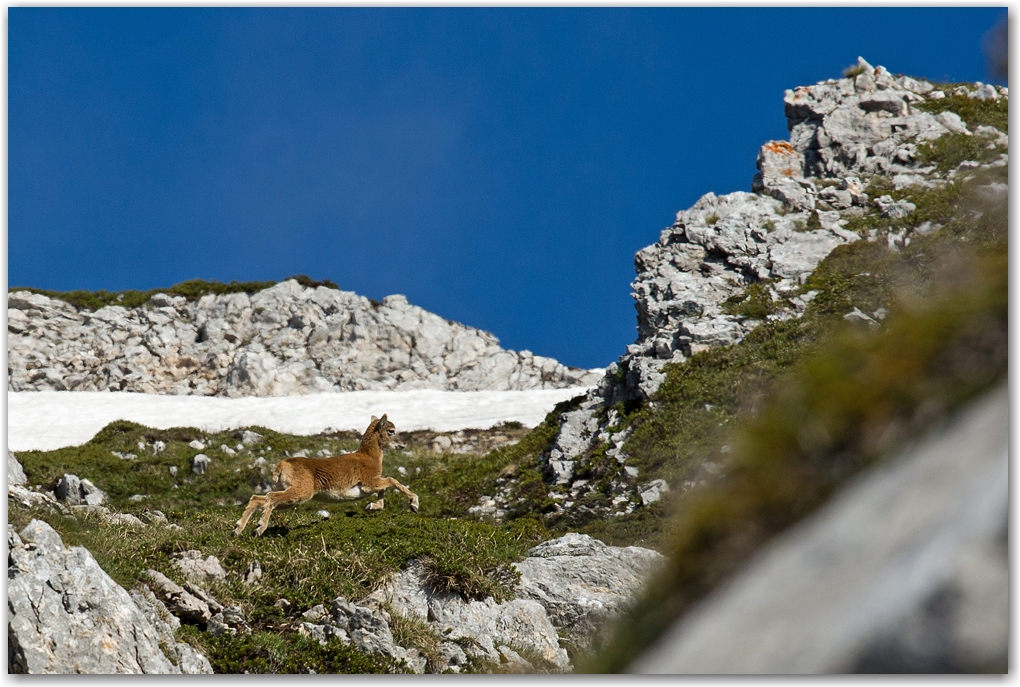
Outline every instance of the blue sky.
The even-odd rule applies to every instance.
[[[390,9],[44,8],[13,7],[8,9],[8,284],[55,289],[149,289],[190,279],[267,280],[303,273],[377,299],[394,292],[445,317],[494,332],[506,348],[525,349],[580,367],[606,366],[635,339],[635,313],[630,295],[634,251],[657,240],[660,230],[704,193],[749,190],[758,147],[767,140],[787,138],[782,91],[840,75],[859,55],[896,73],[953,81],[1000,82],[987,73],[981,40],[1006,8],[914,8]]]

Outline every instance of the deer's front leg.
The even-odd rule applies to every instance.
[[[246,526],[254,511],[265,503],[266,497],[258,495],[253,495],[246,507],[233,532],[234,537],[240,535]]]

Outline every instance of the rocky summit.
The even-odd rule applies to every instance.
[[[751,181],[752,192],[707,193],[691,207],[678,213],[674,223],[662,231],[657,242],[636,252],[636,277],[631,284],[637,312],[637,340],[610,366],[598,389],[591,390],[578,409],[561,414],[559,435],[543,457],[548,482],[563,489],[569,504],[580,500],[592,486],[574,476],[591,456],[602,451],[617,460],[616,500],[595,516],[625,515],[632,511],[617,504],[647,500],[653,485],[642,483],[622,447],[631,432],[613,430],[620,417],[613,405],[650,400],[666,378],[664,367],[712,347],[738,343],[765,320],[783,320],[801,316],[816,293],[801,288],[820,262],[838,246],[857,241],[881,241],[894,251],[909,243],[912,233],[928,234],[939,227],[924,223],[895,232],[855,231],[846,228],[853,220],[872,215],[891,220],[910,216],[917,207],[886,195],[868,197],[869,182],[879,176],[893,188],[939,189],[958,176],[985,169],[1008,166],[1008,134],[988,125],[972,126],[949,108],[933,114],[923,106],[950,97],[960,102],[1008,99],[1008,90],[985,84],[958,85],[948,94],[927,81],[892,74],[861,59],[847,76],[785,91],[784,104],[791,139],[763,143],[757,155],[758,172]],[[983,162],[965,159],[949,171],[925,162],[922,147],[948,135],[966,137],[983,151]],[[881,309],[873,313],[848,312],[846,318],[876,325],[886,313]],[[978,190],[988,196],[1005,193],[1005,185],[993,183]]]
[[[8,390],[124,391],[161,394],[189,394],[213,396],[279,396],[332,391],[433,389],[466,391],[543,389],[595,385],[601,372],[567,367],[550,358],[502,349],[493,334],[453,322],[411,304],[401,295],[392,295],[378,303],[357,294],[323,286],[304,287],[293,278],[252,294],[205,295],[197,300],[157,293],[142,306],[129,308],[111,304],[93,311],[28,290],[8,293]]]

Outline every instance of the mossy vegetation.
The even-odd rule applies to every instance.
[[[78,290],[63,292],[21,286],[9,287],[8,292],[28,291],[68,302],[76,308],[92,311],[111,305],[133,308],[146,305],[154,294],[163,293],[173,296],[183,296],[189,301],[196,301],[206,295],[226,295],[236,293],[246,293],[250,295],[274,286],[280,282],[272,281],[231,282],[225,283],[214,280],[193,279],[182,282],[166,288],[158,288],[145,291],[129,290],[114,292],[103,290],[92,291]],[[340,288],[330,280],[316,281],[305,275],[295,275],[286,279],[294,279],[307,288],[322,286],[335,289]]]
[[[722,304],[722,310],[728,314],[762,320],[779,310],[780,303],[774,299],[767,281],[758,281],[750,284],[740,293],[729,298]]]
[[[1008,134],[1008,98],[1000,98],[996,100],[981,100],[963,95],[956,95],[951,92],[961,85],[970,86],[967,84],[936,84],[937,88],[944,91],[947,95],[941,99],[928,99],[923,102],[914,104],[913,107],[934,114],[949,111],[956,113],[967,125],[972,131],[982,125],[992,126]]]
[[[979,163],[989,162],[997,157],[1006,150],[995,145],[988,137],[961,133],[953,133],[944,135],[932,141],[926,141],[918,146],[918,160],[925,165],[934,164],[939,171],[946,172],[954,169],[961,163],[968,160]]]
[[[861,74],[865,72],[868,69],[864,66],[859,64],[855,64],[843,70],[842,74],[843,78],[850,78],[852,79]]]

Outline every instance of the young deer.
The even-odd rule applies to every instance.
[[[395,427],[385,414],[380,418],[373,417],[357,452],[323,459],[287,458],[278,463],[273,474],[273,491],[263,496],[253,494],[233,533],[238,536],[244,529],[255,510],[262,507],[263,514],[254,535],[261,536],[267,528],[272,511],[276,508],[289,508],[313,499],[325,501],[357,500],[373,493],[380,494],[380,499],[367,505],[367,510],[379,510],[384,507],[383,492],[392,486],[408,496],[412,513],[419,510],[419,497],[394,479],[381,476],[384,448],[402,449],[405,445],[394,439]]]

